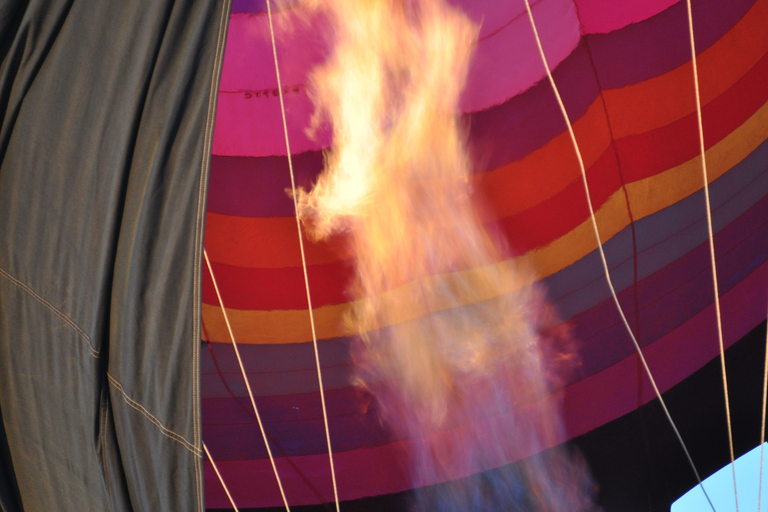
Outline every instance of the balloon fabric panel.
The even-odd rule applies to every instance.
[[[717,355],[688,35],[684,2],[614,2],[609,10],[590,0],[563,2],[548,0],[533,8],[538,23],[552,32],[545,47],[584,155],[591,195],[619,298],[663,390],[667,389]],[[329,501],[331,494],[303,283],[293,209],[285,190],[290,183],[266,19],[257,2],[235,2],[220,94],[209,198],[206,244],[222,294],[264,411],[267,430],[279,453],[278,470],[285,473],[291,505]],[[578,436],[626,413],[652,398],[649,385],[637,371],[636,357],[604,283],[575,155],[537,55],[513,56],[508,46],[529,21],[517,3],[466,2],[471,16],[492,19],[484,29],[461,109],[475,167],[475,185],[487,227],[510,240],[511,256],[534,266],[564,320],[572,326],[581,347],[582,367],[555,391],[564,401],[567,436]],[[693,6],[718,263],[727,344],[735,342],[765,316],[765,298],[759,294],[767,277],[768,140],[768,0],[730,2],[694,1]],[[343,500],[401,491],[413,485],[399,463],[409,456],[409,440],[395,438],[379,424],[372,399],[348,383],[355,370],[342,321],[349,299],[345,292],[352,262],[344,237],[318,244],[305,240],[340,492]],[[231,478],[244,506],[275,506],[281,502],[263,447],[245,404],[242,380],[234,366],[218,302],[205,276],[203,381],[204,434],[228,482]],[[321,169],[329,135],[326,126],[311,139],[305,132],[313,108],[307,96],[307,73],[326,51],[315,35],[300,28],[278,39],[293,160],[299,185],[308,189]],[[207,470],[208,506],[228,506],[213,476]],[[294,60],[294,48],[307,48]],[[504,13],[495,18],[485,8]]]

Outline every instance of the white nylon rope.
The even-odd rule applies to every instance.
[[[762,405],[761,438],[760,463],[758,490],[758,512],[760,511],[761,501],[762,476],[763,472],[763,462],[765,437],[766,408],[768,397],[768,324],[767,326],[765,350],[766,348],[764,367]]]
[[[570,136],[578,161],[586,194],[587,204],[589,209],[591,221],[608,286],[623,323],[632,340],[649,380],[669,422],[685,454],[699,484],[711,508],[715,512],[715,509],[703,486],[702,481],[685,444],[672,418],[654,379],[641,349],[621,307],[611,279],[606,258],[598,230],[593,206],[591,201],[584,162],[571,123],[546,59],[530,6],[529,0],[525,0],[525,4],[537,44],[547,75],[568,128]]]
[[[203,448],[224,490],[235,512],[239,512],[221,474],[220,473],[205,443],[203,443]]]
[[[298,206],[294,173],[293,168],[285,110],[283,92],[281,82],[272,16],[271,0],[266,1],[271,39],[281,111],[291,183],[291,187],[301,256],[312,336],[323,416],[333,487],[336,511],[340,512],[340,508],[333,457],[324,391],[319,355],[316,331],[307,270],[307,265]]]
[[[721,369],[724,393],[730,455],[733,477],[736,512],[739,510],[735,468],[731,418],[725,361],[721,314],[716,266],[715,253],[707,170],[700,97],[697,63],[692,14],[691,0],[686,0],[692,58],[693,73],[695,92],[698,129],[704,186],[708,231],[710,254],[714,293],[720,355]]]
[[[204,256],[225,321],[239,366],[245,383],[255,416],[264,441],[265,445],[277,482],[286,510],[290,512],[290,508],[287,502],[286,496],[276,466],[262,421],[260,417],[245,369],[239,352],[237,343],[225,308],[216,281],[210,261],[207,255],[207,251],[204,249]]]

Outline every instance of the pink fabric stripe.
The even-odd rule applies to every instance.
[[[647,19],[661,12],[677,2],[679,0],[628,0],[620,1],[614,0],[610,1],[600,0],[575,0],[582,26],[582,30],[585,34],[592,33],[607,33]]]
[[[573,384],[557,394],[556,398],[563,400],[566,438],[578,436],[634,410],[640,400],[643,404],[654,398],[650,385],[645,380],[641,398],[637,396],[637,362],[634,354],[603,371]],[[676,329],[645,348],[644,353],[661,390],[666,391],[718,355],[713,306],[710,306]],[[414,486],[409,477],[402,469],[408,453],[409,441],[401,441],[374,448],[334,453],[341,500],[346,500],[401,491]],[[722,297],[723,316],[726,320],[724,331],[726,346],[730,346],[765,318],[767,297],[764,284],[768,281],[768,263],[764,263]],[[251,460],[247,461],[219,461],[217,465],[231,488],[236,490],[235,500],[240,507],[263,506],[279,506],[281,502],[277,487],[253,486],[254,481],[266,482],[275,479],[268,460]],[[292,505],[317,503],[317,496],[297,474],[296,467],[328,501],[331,495],[327,455],[311,455],[291,458],[292,467],[285,459],[278,460],[278,467]],[[211,468],[206,464],[207,507],[228,507],[228,502]],[[509,461],[525,453],[505,454]]]
[[[287,155],[279,99],[271,91],[268,97],[251,95],[250,99],[246,94],[219,92],[216,125],[214,133],[212,154],[220,156],[260,156]],[[302,87],[299,93],[288,92],[284,97],[286,108],[286,118],[289,134],[292,154],[322,149],[330,146],[330,130],[320,131],[313,138],[308,134],[309,122],[315,108]]]
[[[527,13],[524,9],[507,24],[494,33],[481,38],[470,69],[466,88],[461,99],[460,106],[461,112],[475,112],[499,104],[531,87],[545,76],[545,72]],[[575,7],[571,0],[541,0],[532,6],[532,11],[549,65],[553,69],[575,49],[580,39],[579,25]]]
[[[231,19],[220,88],[212,154],[235,156],[264,156],[286,154],[267,18],[263,15],[235,14]],[[463,112],[474,112],[499,104],[528,89],[544,77],[544,71],[527,15],[518,9],[508,13],[503,14],[510,16],[494,32],[482,31],[460,107]],[[321,134],[313,140],[306,133],[313,108],[305,87],[307,76],[313,66],[320,62],[326,46],[318,35],[324,22],[320,19],[312,20],[312,29],[302,25],[286,27],[285,15],[279,15],[276,27],[282,81],[284,88],[290,139],[293,153],[321,149],[328,146],[327,134]],[[550,66],[554,68],[570,54],[580,41],[579,24],[572,0],[541,0],[532,7]]]

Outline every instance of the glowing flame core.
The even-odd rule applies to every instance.
[[[515,268],[480,222],[471,194],[471,168],[456,112],[479,29],[461,13],[438,0],[324,0],[316,3],[331,17],[335,28],[332,57],[312,74],[316,126],[328,119],[333,127],[333,148],[326,153],[326,168],[311,193],[299,193],[300,211],[313,236],[321,238],[342,230],[351,234],[357,276],[351,291],[357,300],[348,319],[361,339],[357,350],[358,382],[375,396],[383,418],[398,437],[413,440],[412,467],[414,484],[446,480],[499,466],[557,444],[561,437],[557,411],[548,399],[548,373],[539,344],[541,317],[550,315],[530,273]],[[470,486],[458,484],[437,494],[424,491],[416,501],[423,510],[491,510],[496,506],[509,510],[587,510],[590,506],[581,489],[589,478],[567,457],[555,454],[497,472],[491,491],[486,481]]]

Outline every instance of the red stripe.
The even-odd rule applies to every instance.
[[[303,271],[301,267],[277,268],[248,268],[212,263],[212,267],[224,304],[228,308],[246,310],[307,309],[307,300]],[[326,265],[316,265],[308,267],[308,278],[314,307],[349,302],[345,291],[354,274],[351,263],[343,261]],[[218,305],[218,300],[207,268],[203,273],[203,303]]]
[[[625,178],[628,182],[636,181],[681,164],[693,158],[700,152],[697,119],[696,113],[692,113],[678,121],[651,131],[617,140],[616,145]],[[752,70],[725,92],[702,109],[705,147],[710,148],[743,123],[764,104],[768,95],[768,54],[766,54]],[[691,77],[691,89],[695,86]]]

